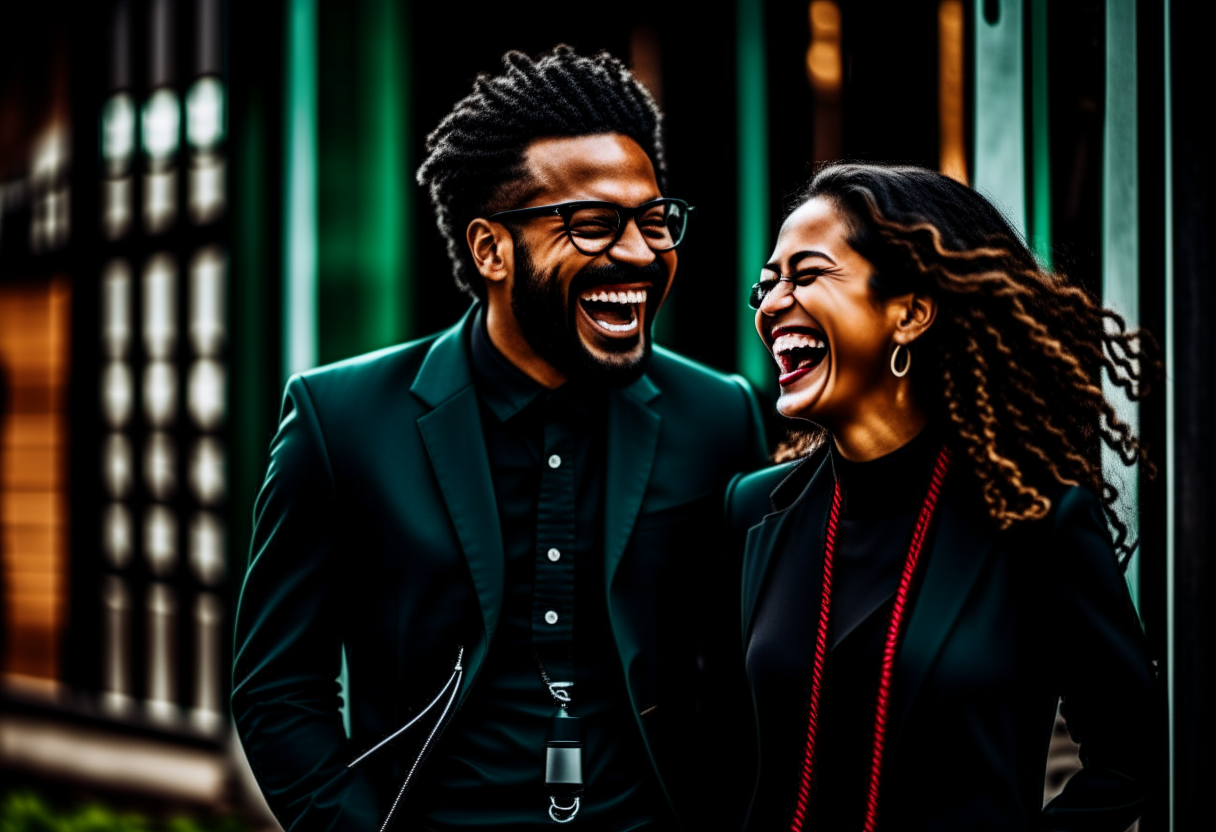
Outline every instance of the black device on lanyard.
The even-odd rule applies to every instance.
[[[538,659],[538,665],[542,678],[554,699],[556,707],[546,741],[545,766],[545,786],[550,798],[549,817],[557,823],[568,823],[574,819],[580,808],[584,785],[582,774],[582,744],[578,718],[569,714],[571,682],[554,682],[549,680],[543,666]]]

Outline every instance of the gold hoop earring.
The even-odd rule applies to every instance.
[[[897,344],[894,349],[891,356],[890,368],[893,375],[897,378],[901,378],[907,375],[911,366],[911,348],[901,344]],[[906,354],[906,359],[902,371],[896,369],[896,359],[902,347]]]

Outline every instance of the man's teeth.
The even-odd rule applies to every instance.
[[[647,290],[613,292],[605,291],[584,293],[582,300],[597,302],[603,302],[627,304],[645,303],[647,299]]]
[[[595,321],[598,326],[613,332],[627,332],[636,329],[638,323],[636,317],[629,322],[624,324],[614,324],[598,320]]]
[[[825,345],[823,341],[812,336],[800,333],[783,334],[774,340],[772,350],[773,354],[782,354],[800,348],[824,349]]]

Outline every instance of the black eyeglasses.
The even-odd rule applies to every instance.
[[[630,219],[635,219],[639,230],[650,248],[657,253],[675,249],[683,240],[693,208],[681,199],[659,198],[630,209],[607,201],[576,201],[498,212],[486,218],[493,221],[517,220],[541,216],[561,216],[565,226],[565,232],[576,249],[585,255],[598,255],[616,245]]]
[[[749,306],[754,309],[759,309],[766,296],[781,283],[789,283],[793,287],[801,287],[809,285],[822,275],[818,273],[810,273],[789,277],[780,275],[774,278],[762,280],[752,285],[748,295]]]

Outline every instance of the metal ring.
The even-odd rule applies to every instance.
[[[891,356],[890,368],[893,375],[898,378],[906,376],[910,369],[911,363],[911,348],[900,344],[896,344]],[[896,369],[896,359],[901,348],[905,350],[907,358],[902,372]]]
[[[578,796],[573,798],[573,804],[568,807],[561,807],[556,802],[556,798],[550,795],[551,805],[548,810],[550,818],[557,823],[567,823],[573,820],[579,811],[581,799]],[[570,812],[569,817],[564,818],[559,818],[555,812]]]

